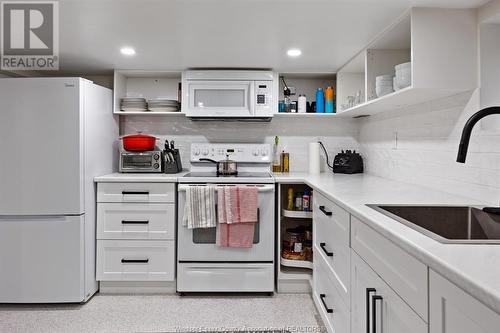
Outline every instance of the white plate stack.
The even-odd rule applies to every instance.
[[[138,111],[147,111],[147,104],[145,99],[140,97],[125,97],[121,99],[121,108],[120,106],[121,111],[129,112]]]
[[[393,76],[391,75],[382,75],[376,77],[376,88],[375,86],[377,97],[380,97],[391,93],[394,92],[393,85]]]
[[[396,72],[394,83],[395,89],[398,90],[403,89],[410,86],[411,84],[412,77],[411,68],[411,62],[407,62],[395,66],[395,74]]]
[[[160,97],[148,100],[148,109],[153,112],[178,112],[179,110],[179,104],[177,100],[168,99],[168,98],[167,98]]]

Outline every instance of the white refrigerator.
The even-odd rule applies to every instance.
[[[95,277],[95,239],[96,212],[94,176],[116,171],[117,150],[115,146],[118,135],[118,122],[112,111],[112,91],[85,79],[73,78],[2,78],[0,82],[0,303],[50,303],[85,302],[99,289]]]

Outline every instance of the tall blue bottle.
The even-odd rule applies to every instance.
[[[324,97],[324,92],[322,88],[318,88],[316,94],[316,112],[319,113],[324,113],[325,111],[324,106],[325,108]]]

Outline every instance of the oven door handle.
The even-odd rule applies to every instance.
[[[255,185],[256,188],[257,186],[258,192],[267,192],[274,191],[274,185]],[[178,187],[178,191],[181,192],[186,191],[186,190],[190,185],[180,185]],[[198,184],[196,185],[192,185],[190,186],[207,186]],[[217,185],[219,186],[216,186],[216,191],[218,187],[221,187],[225,185]],[[236,186],[234,185],[226,185],[227,186]]]

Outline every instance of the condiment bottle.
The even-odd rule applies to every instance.
[[[309,191],[306,189],[304,192],[302,201],[303,211],[310,211],[310,200]]]
[[[287,210],[293,210],[294,204],[294,191],[292,187],[288,188],[288,195]]]
[[[282,172],[289,172],[289,153],[287,153],[283,150],[281,154],[281,160]]]
[[[306,96],[304,95],[299,95],[298,102],[298,113],[306,113],[307,109],[307,103]]]
[[[273,149],[274,149],[273,154],[273,158],[272,171],[275,172],[280,172],[282,171],[279,151],[278,147],[279,143],[279,137],[277,136],[275,136],[275,141]]]

